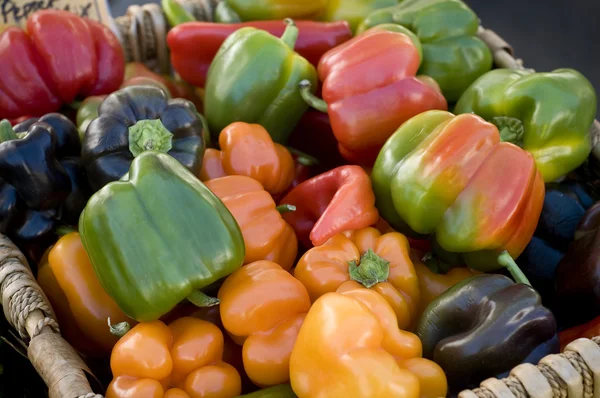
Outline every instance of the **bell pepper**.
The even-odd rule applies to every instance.
[[[289,151],[283,146],[274,142],[267,131],[260,125],[235,122],[225,128],[219,135],[219,144],[221,151],[211,149],[209,157],[200,172],[200,179],[204,181],[226,175],[239,175],[251,177],[261,183],[267,192],[273,195],[279,194],[286,190],[294,179],[294,161]]]
[[[344,231],[360,229],[375,224],[379,218],[379,214],[375,206],[375,199],[369,177],[363,169],[357,166],[341,166],[303,182],[293,189],[282,199],[280,203],[294,206],[296,211],[284,213],[283,217],[294,229],[298,238],[306,249],[321,245],[334,236]]]
[[[587,322],[596,317],[600,309],[600,292],[598,288],[600,281],[600,201],[589,208],[581,219],[575,233],[575,239],[571,242],[565,255],[559,262],[554,275],[555,286],[554,311],[561,326],[570,327]]]
[[[322,397],[417,398],[445,397],[447,392],[446,378],[441,368],[431,361],[421,358],[422,348],[421,343],[415,334],[399,329],[395,313],[389,303],[379,294],[353,281],[343,283],[335,292],[326,293],[314,302],[300,330],[290,358],[290,378],[292,388],[299,398]]]
[[[450,269],[445,273],[439,272],[440,270],[431,269],[422,261],[424,254],[417,250],[411,250],[410,256],[417,276],[420,295],[418,314],[420,317],[432,301],[456,284],[466,279],[482,273],[465,267],[458,267]]]
[[[90,194],[79,158],[81,147],[75,125],[63,115],[52,113],[39,118],[30,118],[12,127],[6,119],[0,123],[0,232],[9,236],[33,262],[37,263],[48,246],[55,240],[54,231],[59,222],[71,224],[76,222]]]
[[[227,398],[237,397],[241,392],[241,382],[240,375],[234,367],[222,360],[224,345],[223,333],[218,327],[209,322],[185,316],[167,325],[160,321],[144,322],[135,326],[118,341],[111,354],[110,363],[113,379],[107,389],[106,398],[121,398],[138,397],[169,398],[218,397]]]
[[[371,166],[383,144],[401,124],[413,116],[432,109],[447,110],[447,104],[437,84],[430,77],[415,77],[421,61],[421,46],[416,36],[406,29],[397,25],[388,24],[378,26],[363,33],[325,53],[319,62],[318,69],[319,80],[323,82],[322,91],[323,101],[311,94],[312,81],[301,81],[300,91],[306,101],[314,108],[328,113],[341,155],[349,161],[367,166]]]
[[[134,321],[124,315],[112,298],[104,291],[97,277],[77,232],[69,232],[60,238],[47,252],[38,270],[37,280],[50,302],[57,315],[61,330],[67,341],[86,356],[97,357],[103,357],[109,355],[118,338],[110,333],[107,323],[107,317],[114,323],[127,322],[132,325]]]
[[[260,124],[265,127],[276,143],[285,144],[289,135],[308,106],[304,101],[297,89],[299,82],[305,79],[316,84],[316,70],[306,59],[294,52],[294,48],[299,32],[298,27],[290,20],[286,20],[287,27],[280,39],[265,31],[251,27],[244,27],[229,35],[220,47],[211,64],[207,76],[205,91],[205,111],[209,128],[212,134],[217,134],[230,124],[236,121]]]
[[[242,21],[273,20],[288,18],[303,20],[315,19],[322,11],[326,5],[327,0],[303,0],[299,1],[295,0],[222,0],[215,11],[215,19],[219,22],[228,22],[228,21],[220,19],[220,15],[227,15],[227,19],[233,19]]]
[[[422,43],[423,59],[418,73],[432,77],[439,85],[448,102],[455,103],[466,89],[479,77],[491,69],[493,62],[491,51],[485,43],[476,36],[480,24],[478,16],[462,0],[405,0],[394,6],[375,11],[368,16],[357,29],[357,35],[377,25],[393,23],[403,26],[416,34]]]
[[[545,182],[555,181],[581,165],[591,153],[590,129],[595,118],[597,99],[593,86],[583,75],[572,69],[559,69],[546,73],[535,73],[530,70],[497,69],[489,72],[477,79],[463,94],[456,105],[454,112],[458,114],[465,113],[474,113],[498,126],[503,141],[514,143],[532,154]]]
[[[99,117],[92,121],[87,128],[82,145],[82,160],[85,165],[91,188],[96,191],[110,182],[117,181],[127,173],[134,157],[144,150],[154,150],[168,153],[193,173],[198,173],[202,164],[202,158],[205,148],[202,123],[193,104],[185,99],[167,99],[167,93],[157,87],[145,86],[131,86],[119,90],[111,94],[103,101],[98,110]]]
[[[205,22],[189,22],[176,26],[170,30],[167,36],[167,43],[170,50],[170,59],[174,69],[183,80],[196,86],[204,87],[210,65],[222,44],[234,32],[242,28],[251,27],[265,31],[276,37],[281,37],[284,32],[286,25],[279,20],[270,21],[254,21],[228,24]],[[327,51],[352,38],[352,33],[347,22],[341,21],[327,23],[323,22],[301,20],[296,22],[298,30],[298,37],[294,47],[295,51],[316,67],[322,55]],[[197,45],[202,42],[202,46]]]
[[[92,121],[98,117],[98,110],[101,104],[106,97],[106,95],[101,95],[97,96],[91,96],[84,99],[79,106],[77,110],[76,117],[76,123],[79,133],[80,141],[83,142],[84,136],[88,126]]]
[[[291,269],[296,259],[298,248],[298,243],[294,230],[281,216],[279,209],[284,212],[284,208],[277,208],[273,198],[267,193],[259,182],[249,177],[233,175],[206,181],[206,186],[219,198],[232,214],[240,228],[243,236],[245,250],[244,265],[259,260],[269,260],[275,262],[287,270]]]
[[[243,348],[243,357],[244,367],[250,379],[258,386],[271,386],[288,382],[290,377],[289,364],[290,357],[298,332],[311,305],[309,295],[303,284],[276,263],[269,261],[258,261],[244,266],[230,275],[224,282],[218,293],[222,323],[227,331]]]
[[[34,12],[27,19],[25,31],[17,27],[8,27],[0,35],[0,117],[15,118],[22,115],[41,116],[47,113],[57,111],[63,103],[70,103],[79,96],[106,94],[116,90],[123,80],[124,68],[124,54],[118,39],[108,27],[87,18],[82,18],[73,13],[61,10],[48,9]]]
[[[322,245],[310,249],[300,259],[294,270],[294,276],[306,287],[312,302],[327,293],[336,291],[339,286],[347,281],[353,280],[381,294],[395,311],[399,328],[404,330],[411,327],[416,319],[419,302],[419,285],[414,267],[409,255],[410,248],[408,241],[402,234],[395,232],[383,234],[373,227],[345,232],[334,236]]]
[[[564,348],[573,341],[582,338],[586,338],[591,339],[600,335],[600,315],[590,321],[580,325],[574,326],[568,329],[559,332],[559,338],[561,347],[560,349],[563,353]]]
[[[167,313],[185,298],[201,305],[215,305],[217,301],[208,299],[200,290],[228,275],[243,264],[244,244],[241,231],[232,215],[218,198],[188,170],[170,155],[149,149],[135,157],[127,174],[121,179],[106,185],[92,196],[81,215],[79,229],[84,247],[103,287],[126,315],[139,322],[155,320]]]
[[[397,5],[400,0],[333,0],[327,2],[327,5],[320,18],[326,21],[335,21],[344,20],[348,22],[353,32],[355,32],[364,19],[376,10]]]
[[[384,145],[375,163],[371,177],[379,211],[390,224],[400,232],[414,237],[435,234],[433,249],[439,259],[454,265],[465,265],[487,273],[507,265],[512,271],[519,272],[512,259],[519,256],[533,235],[541,212],[545,190],[542,178],[531,155],[513,144],[501,142],[497,127],[472,114],[455,116],[446,111],[428,111],[412,118],[401,126]]]
[[[524,283],[515,283],[510,279],[502,275],[485,274],[471,277],[456,284],[430,303],[420,319],[417,333],[423,345],[423,356],[432,359],[444,369],[451,392],[456,392],[476,386],[483,380],[492,377],[500,378],[507,377],[513,367],[523,363],[536,363],[544,356],[558,352],[559,346],[556,321],[551,311],[543,306],[539,294],[530,286]]]

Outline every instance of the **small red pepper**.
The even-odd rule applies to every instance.
[[[307,249],[313,246],[319,246],[335,235],[344,231],[360,229],[375,224],[379,219],[379,215],[375,205],[375,198],[369,177],[361,167],[355,166],[342,166],[312,178],[300,184],[291,191],[282,199],[281,203],[295,206],[297,210],[282,214],[283,218],[293,227],[300,241]]]
[[[80,17],[73,13],[61,10],[48,9],[35,12],[28,17],[26,32],[14,26],[4,30],[0,36],[0,118],[17,118],[24,115],[40,116],[58,110],[63,103],[71,103],[75,98],[109,93],[118,89],[123,80],[124,70],[124,55],[118,39],[109,28],[93,20]]]
[[[171,62],[174,68],[181,78],[191,84],[201,87],[205,85],[206,76],[210,65],[221,45],[230,34],[243,27],[252,27],[267,31],[276,37],[281,37],[286,27],[280,20],[272,21],[256,21],[228,24],[204,22],[189,22],[178,25],[169,31],[167,38],[168,46],[171,52]],[[294,50],[316,66],[323,53],[352,38],[352,33],[346,21],[329,22],[305,21],[295,21],[300,33]]]

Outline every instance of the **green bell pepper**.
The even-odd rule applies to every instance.
[[[91,96],[84,99],[81,103],[77,110],[76,117],[76,123],[78,130],[80,139],[83,143],[83,138],[85,134],[86,130],[88,126],[94,119],[98,117],[98,110],[100,105],[106,96],[102,95],[100,96]]]
[[[593,86],[583,75],[572,69],[559,69],[545,73],[535,73],[530,70],[497,69],[484,74],[466,90],[456,105],[454,113],[474,113],[496,125],[499,129],[503,140],[514,143],[533,155],[545,182],[554,181],[580,166],[588,157],[592,149],[591,145],[590,130],[596,113],[597,99]]]
[[[395,6],[374,11],[361,23],[357,30],[357,35],[374,26],[389,23],[399,24],[413,31],[421,41],[423,48],[423,61],[419,70],[419,74],[427,75],[436,80],[448,102],[456,102],[461,95],[477,78],[492,69],[493,59],[491,52],[485,43],[476,36],[479,25],[479,20],[477,16],[466,4],[459,0],[406,0]]]
[[[399,0],[329,0],[324,10],[321,19],[325,21],[337,21],[344,20],[348,22],[353,32],[355,32],[358,27],[366,17],[376,10],[397,5]]]
[[[284,144],[304,113],[308,108],[308,104],[303,100],[298,87],[300,81],[307,79],[316,87],[317,77],[315,68],[304,58],[293,51],[299,30],[291,20],[285,20],[288,25],[282,37],[278,38],[263,30],[250,27],[245,27],[236,31],[225,40],[211,63],[207,76],[204,101],[206,119],[215,142],[223,128],[236,121],[261,124],[270,134],[275,142]]]
[[[79,228],[83,244],[102,286],[127,316],[140,322],[156,320],[187,298],[195,304],[205,306],[216,305],[218,301],[203,294],[200,290],[225,277],[242,265],[245,254],[243,237],[237,222],[222,202],[189,171],[170,155],[152,150],[143,152],[133,159],[129,172],[121,180],[109,183],[92,196],[80,217]]]

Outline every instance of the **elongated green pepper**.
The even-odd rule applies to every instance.
[[[168,154],[152,150],[142,152],[133,160],[129,173],[119,180],[109,183],[92,196],[80,217],[79,226],[82,241],[102,286],[128,316],[138,321],[150,321],[158,319],[186,298],[198,305],[214,305],[219,301],[208,297],[199,291],[228,275],[242,265],[245,253],[243,238],[238,224],[222,202],[188,170]]]
[[[241,28],[232,34],[224,41],[212,62],[208,72],[204,99],[205,113],[210,130],[216,142],[223,128],[236,121],[262,124],[277,143],[284,144],[303,114],[308,108],[298,89],[299,82],[307,78],[316,88],[317,80],[316,71],[313,65],[293,50],[298,34],[298,29],[291,20],[286,20],[287,27],[282,37],[278,38],[266,31],[250,27]]]

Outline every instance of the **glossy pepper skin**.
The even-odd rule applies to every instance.
[[[401,124],[413,116],[428,110],[435,109],[447,110],[447,103],[436,83],[430,77],[416,77],[421,61],[421,46],[416,36],[401,26],[388,24],[375,27],[334,48],[323,55],[318,66],[318,75],[322,85],[323,102],[313,96],[307,91],[312,85],[306,81],[302,83],[300,90],[306,100],[314,107],[328,113],[341,155],[351,162],[367,166],[371,166],[384,143]]]
[[[349,231],[336,235],[320,246],[311,248],[303,255],[294,269],[294,276],[305,285],[313,302],[326,293],[334,292],[345,282],[354,280],[382,295],[394,310],[398,321],[399,328],[404,330],[412,326],[417,317],[417,311],[420,296],[417,275],[409,254],[410,249],[408,240],[402,234],[395,232],[383,234],[373,227],[368,227],[359,230]]]
[[[597,202],[586,211],[577,228],[574,241],[569,245],[567,252],[558,264],[554,275],[555,287],[555,312],[560,325],[566,327],[570,327],[587,322],[597,316],[600,305],[600,295],[597,287],[600,282],[600,202]]]
[[[183,99],[167,99],[167,93],[157,87],[147,86],[130,86],[110,94],[102,103],[98,110],[99,116],[88,125],[82,145],[82,160],[85,165],[91,188],[96,191],[110,182],[117,181],[128,172],[133,159],[140,152],[147,149],[152,149],[167,153],[193,173],[198,173],[202,164],[202,157],[205,150],[202,122],[191,102]]]
[[[545,182],[551,182],[565,175],[579,166],[585,161],[591,152],[590,131],[596,112],[597,97],[593,86],[583,75],[572,69],[559,69],[545,73],[536,73],[526,70],[497,69],[489,72],[479,78],[463,93],[454,110],[455,114],[474,113],[498,126],[504,140],[515,143],[532,154],[543,177]]]
[[[106,95],[101,95],[97,96],[91,96],[84,99],[81,104],[77,110],[76,117],[76,123],[79,133],[80,141],[83,142],[83,139],[88,126],[92,121],[98,117],[98,110],[102,102],[106,97]]]
[[[286,18],[290,18],[302,20],[307,20],[314,19],[323,9],[328,1],[324,0],[229,0],[224,0],[219,7],[226,8],[231,17],[244,21],[271,20],[280,20]],[[217,21],[218,17],[219,10],[217,10]]]
[[[371,175],[378,208],[384,218],[400,232],[414,237],[435,234],[433,248],[439,258],[451,264],[466,266],[485,272],[501,268],[495,256],[506,250],[514,258],[518,257],[532,237],[540,215],[545,191],[543,180],[531,155],[513,144],[500,142],[500,136],[496,127],[475,115],[469,114],[456,116],[445,111],[429,111],[410,119],[392,135],[380,152]]]
[[[225,128],[219,135],[219,146],[222,150],[209,149],[205,152],[212,152],[200,172],[200,178],[204,181],[228,175],[241,175],[250,177],[260,182],[267,192],[273,195],[280,194],[286,190],[292,182],[294,178],[295,165],[292,156],[286,147],[274,142],[265,128],[258,124],[251,124],[240,122],[234,122]]]
[[[266,31],[276,37],[282,37],[286,26],[279,19],[270,21],[253,21],[241,23],[232,23],[190,22],[179,25],[170,30],[167,36],[167,43],[170,50],[171,62],[175,70],[182,79],[196,86],[204,87],[210,65],[224,41],[237,30],[246,27],[250,27]],[[295,51],[316,67],[322,55],[329,50],[352,38],[352,32],[347,22],[343,21],[329,22],[323,22],[302,20],[295,23],[298,29],[298,37],[294,47]],[[203,42],[202,46],[198,48],[197,42]]]
[[[332,1],[328,1],[324,11],[320,16],[321,19],[328,21],[334,21],[343,20],[348,21],[353,32],[355,32],[363,20],[373,12],[378,9],[389,7],[397,5],[399,0],[334,0]]]
[[[48,297],[52,306],[56,313],[66,338],[76,349],[87,356],[102,357],[109,355],[118,338],[110,333],[107,323],[108,317],[114,325],[123,322],[134,323],[131,319],[125,316],[114,301],[103,289],[97,277],[77,232],[70,232],[60,238],[48,251],[38,270],[37,279],[44,292]]]
[[[293,227],[299,240],[305,248],[322,245],[330,238],[344,231],[360,229],[375,224],[379,219],[379,214],[375,204],[375,199],[369,177],[363,169],[358,166],[341,166],[314,177],[300,184],[293,189],[281,200],[281,204],[288,204],[296,207],[295,211],[282,214],[283,218]]]
[[[394,6],[375,11],[368,16],[357,29],[358,34],[374,26],[391,23],[403,26],[416,34],[422,44],[423,60],[419,69],[418,73],[432,77],[439,85],[448,102],[453,103],[457,101],[465,90],[479,77],[490,70],[493,62],[491,52],[485,43],[476,36],[479,25],[479,18],[462,0],[405,0]]]
[[[423,344],[423,356],[432,359],[443,368],[451,391],[456,392],[466,388],[471,388],[489,377],[504,378],[512,368],[522,363],[536,363],[544,356],[558,352],[559,346],[556,321],[551,311],[542,306],[539,294],[528,285],[514,282],[505,276],[485,274],[476,276],[463,280],[445,292],[431,303],[421,317],[417,333]]]
[[[276,143],[285,144],[289,135],[308,106],[304,101],[297,89],[299,82],[306,79],[316,84],[316,70],[306,59],[294,52],[295,43],[298,36],[298,27],[290,20],[286,20],[287,27],[280,39],[265,31],[250,26],[239,29],[227,37],[219,49],[210,66],[207,77],[205,92],[205,112],[211,133],[216,134],[235,121],[260,124],[265,127]]]
[[[218,198],[190,172],[170,155],[155,151],[145,151],[135,158],[127,175],[120,180],[108,184],[91,197],[80,218],[79,227],[82,241],[102,285],[126,315],[139,322],[155,320],[168,312],[184,299],[231,273],[243,264],[244,244],[240,229],[232,215]]]
[[[290,361],[290,373],[291,385],[298,398],[358,396],[368,398],[429,398],[446,396],[447,390],[446,378],[441,368],[432,361],[420,357],[423,349],[417,335],[400,329],[394,311],[385,299],[374,291],[363,287],[353,280],[341,285],[336,291],[323,295],[313,304],[305,319],[293,349]]]
[[[243,346],[243,361],[246,372],[252,381],[259,386],[271,386],[287,382],[290,376],[289,367],[290,356],[295,343],[298,332],[311,305],[309,295],[305,287],[287,271],[277,264],[270,261],[258,261],[244,266],[229,276],[219,290],[220,310],[222,322],[228,333]]]
[[[223,361],[224,340],[222,331],[210,322],[190,317],[183,317],[167,325],[160,321],[146,322],[136,325],[119,340],[112,351],[110,362],[113,379],[107,389],[106,398],[150,397],[155,398],[179,398],[212,397],[232,398],[241,394],[241,377],[234,367]]]
[[[124,55],[119,41],[109,28],[97,22],[67,11],[47,9],[35,12],[28,17],[25,31],[15,27],[9,27],[0,34],[0,117],[15,118],[22,115],[39,116],[58,110],[63,103],[70,103],[79,96],[106,94],[118,89],[123,79],[124,69]]]
[[[214,179],[205,182],[207,188],[218,197],[232,214],[241,230],[245,247],[244,265],[259,260],[267,260],[275,262],[287,270],[291,269],[296,259],[298,248],[298,243],[294,230],[282,217],[273,199],[258,181],[246,176],[233,175]]]

